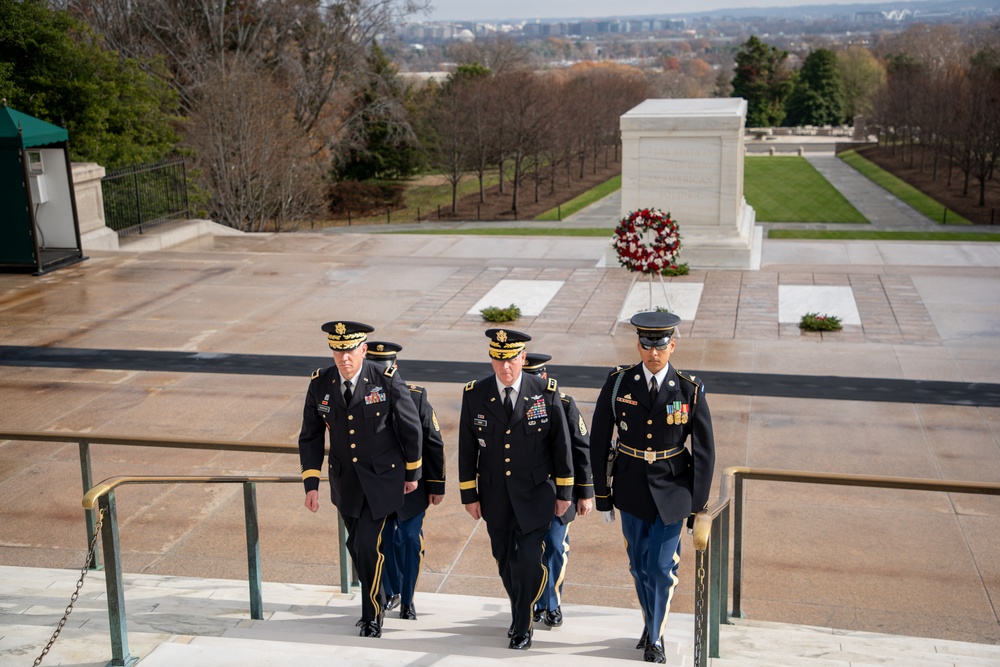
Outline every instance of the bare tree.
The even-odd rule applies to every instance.
[[[206,72],[204,93],[188,121],[188,143],[195,151],[194,165],[211,196],[210,211],[213,219],[240,230],[254,232],[262,231],[271,223],[277,231],[293,220],[310,219],[322,205],[322,174],[311,153],[303,131],[295,122],[289,101],[282,97],[266,72],[237,59],[231,59],[225,69],[219,68],[213,76]]]
[[[94,27],[112,49],[127,55],[139,55],[164,62],[171,76],[170,83],[178,92],[185,112],[192,118],[209,119],[220,102],[205,92],[214,84],[242,76],[248,69],[275,89],[290,112],[299,145],[310,148],[304,159],[327,162],[330,153],[359,145],[358,134],[367,118],[396,118],[389,109],[372,109],[356,104],[357,92],[370,83],[366,58],[377,34],[386,31],[401,16],[427,8],[426,0],[248,0],[237,2],[210,0],[69,0],[70,8]],[[238,131],[251,125],[241,123],[211,140],[230,143],[229,153],[240,156],[255,137],[239,136]],[[256,101],[238,89],[226,90],[229,108],[255,108]],[[225,199],[220,208],[231,212],[233,189],[211,190],[209,195]],[[286,198],[288,212],[299,200],[312,201],[309,196]],[[189,137],[191,147],[200,148],[205,135]],[[385,100],[375,99],[367,106],[385,104]],[[228,178],[212,182],[224,188]],[[247,208],[254,209],[258,203],[248,201]],[[253,193],[243,191],[242,196],[253,197]],[[243,94],[242,103],[233,99]]]

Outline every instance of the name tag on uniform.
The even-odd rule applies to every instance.
[[[320,405],[316,407],[318,411],[323,412],[329,413],[330,411],[330,406],[328,405]]]
[[[474,425],[483,427],[487,426],[487,421],[481,418],[477,418],[473,420],[474,424]]]

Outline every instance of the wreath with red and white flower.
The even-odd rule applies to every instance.
[[[614,244],[620,264],[629,271],[650,274],[659,274],[665,269],[677,269],[675,261],[681,247],[680,237],[677,223],[666,213],[654,208],[634,211],[620,220],[615,230]],[[647,231],[653,233],[651,242],[644,241],[644,237],[648,238]]]

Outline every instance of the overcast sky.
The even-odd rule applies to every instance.
[[[482,2],[478,0],[431,0],[433,7],[429,20],[477,20],[520,18],[528,19],[581,17],[585,18],[650,14],[682,14],[726,8],[759,6],[766,7],[843,4],[857,4],[866,0],[760,0],[749,2],[738,0],[517,0],[501,0],[497,2]]]

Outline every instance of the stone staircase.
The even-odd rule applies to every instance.
[[[129,648],[142,667],[211,666],[216,667],[345,665],[432,665],[439,667],[464,665],[537,664],[582,667],[642,662],[642,654],[633,647],[641,631],[641,617],[637,610],[565,604],[565,622],[561,628],[536,627],[532,650],[517,653],[506,648],[509,614],[506,600],[473,596],[420,593],[417,598],[418,621],[404,621],[391,611],[387,616],[381,640],[359,638],[355,624],[361,610],[355,594],[344,595],[335,587],[264,583],[265,620],[249,620],[247,584],[239,581],[146,575],[125,575]],[[1000,665],[1000,647],[994,646],[742,620],[721,629],[722,658],[710,661],[716,667],[866,667],[870,665],[909,667],[980,667]],[[0,664],[9,667],[30,666],[59,622],[79,575],[77,571],[34,568],[0,567]],[[112,658],[102,572],[90,573],[65,627],[43,665],[104,665]],[[672,613],[665,639],[668,666],[693,666],[693,617]]]

